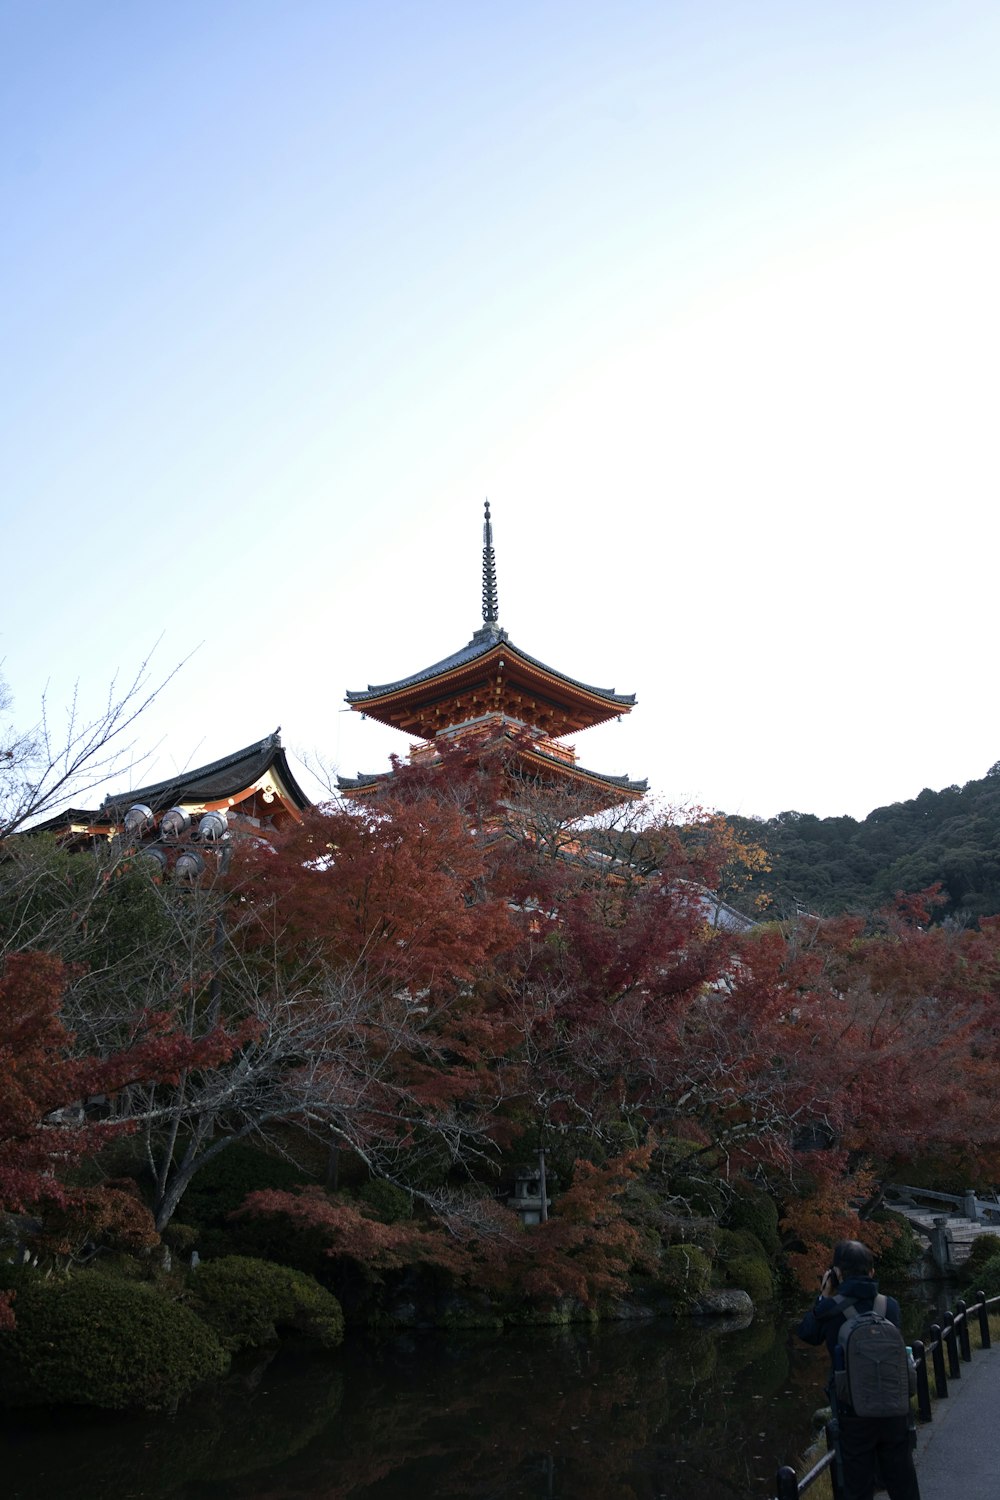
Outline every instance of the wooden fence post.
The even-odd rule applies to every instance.
[[[932,1411],[925,1345],[917,1339],[912,1346],[917,1372],[917,1402],[918,1416],[922,1422],[928,1422],[932,1420]]]
[[[799,1488],[795,1470],[789,1466],[783,1466],[777,1470],[776,1485],[777,1500],[799,1500]]]
[[[991,1335],[989,1325],[989,1316],[986,1295],[983,1290],[979,1290],[976,1295],[976,1302],[978,1311],[981,1347],[987,1349],[991,1348]]]
[[[933,1324],[930,1331],[932,1340],[931,1346],[935,1381],[935,1393],[938,1399],[945,1399],[949,1396],[945,1366],[942,1327],[938,1324]]]

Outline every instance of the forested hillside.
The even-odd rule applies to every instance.
[[[982,779],[938,791],[924,790],[915,798],[875,809],[862,822],[847,816],[822,818],[789,810],[767,820],[732,819],[740,831],[754,836],[770,852],[771,872],[753,876],[753,890],[771,895],[773,912],[782,916],[802,907],[821,915],[872,909],[899,891],[915,892],[940,881],[944,901],[935,916],[969,920],[1000,913],[1000,761]]]

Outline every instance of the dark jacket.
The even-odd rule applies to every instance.
[[[844,1321],[844,1314],[833,1298],[819,1296],[812,1309],[806,1313],[796,1329],[797,1335],[806,1343],[817,1346],[825,1342],[832,1361],[840,1329]],[[839,1295],[853,1300],[859,1314],[871,1312],[878,1289],[878,1283],[873,1277],[849,1277],[838,1288]],[[903,1326],[898,1302],[893,1297],[887,1297],[886,1317],[899,1329]]]

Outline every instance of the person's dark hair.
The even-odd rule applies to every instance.
[[[845,1277],[870,1275],[874,1265],[874,1259],[871,1251],[861,1241],[845,1240],[835,1244],[833,1255],[833,1266]]]

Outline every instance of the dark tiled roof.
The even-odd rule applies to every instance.
[[[49,817],[25,827],[22,832],[32,835],[49,831],[62,832],[73,825],[91,825],[99,820],[100,814],[94,809],[70,808],[62,809]]]
[[[531,746],[530,755],[544,761],[569,777],[578,776],[590,781],[638,795],[644,794],[648,789],[648,780],[632,780],[626,775],[619,776],[609,775],[584,768],[574,763],[569,763],[559,757],[551,756]],[[337,783],[339,790],[345,791],[366,789],[391,779],[393,772],[388,771],[376,773],[360,773],[354,778],[338,776]]]
[[[495,625],[486,625],[475,633],[471,641],[459,651],[427,668],[395,682],[379,685],[369,685],[366,690],[348,691],[345,700],[352,704],[362,703],[430,681],[455,669],[475,661],[501,643],[512,653],[526,663],[572,686],[617,705],[628,708],[635,704],[635,694],[616,694],[613,689],[600,688],[582,682],[552,668],[522,650],[510,641],[506,631]]]
[[[245,790],[273,767],[298,807],[310,806],[310,800],[298,785],[289,767],[281,744],[279,730],[264,739],[207,765],[184,772],[160,782],[107,796],[102,804],[101,815],[115,817],[127,804],[142,802],[157,811],[174,803],[218,801]]]
[[[532,746],[530,754],[574,776],[579,776],[595,782],[641,795],[648,791],[648,779],[632,780],[626,775],[615,776],[588,769],[574,763],[570,765],[559,757],[551,756]]]
[[[338,790],[356,790],[373,786],[390,778],[394,774],[390,771],[375,773],[359,773],[353,778],[338,775],[337,782]]]

